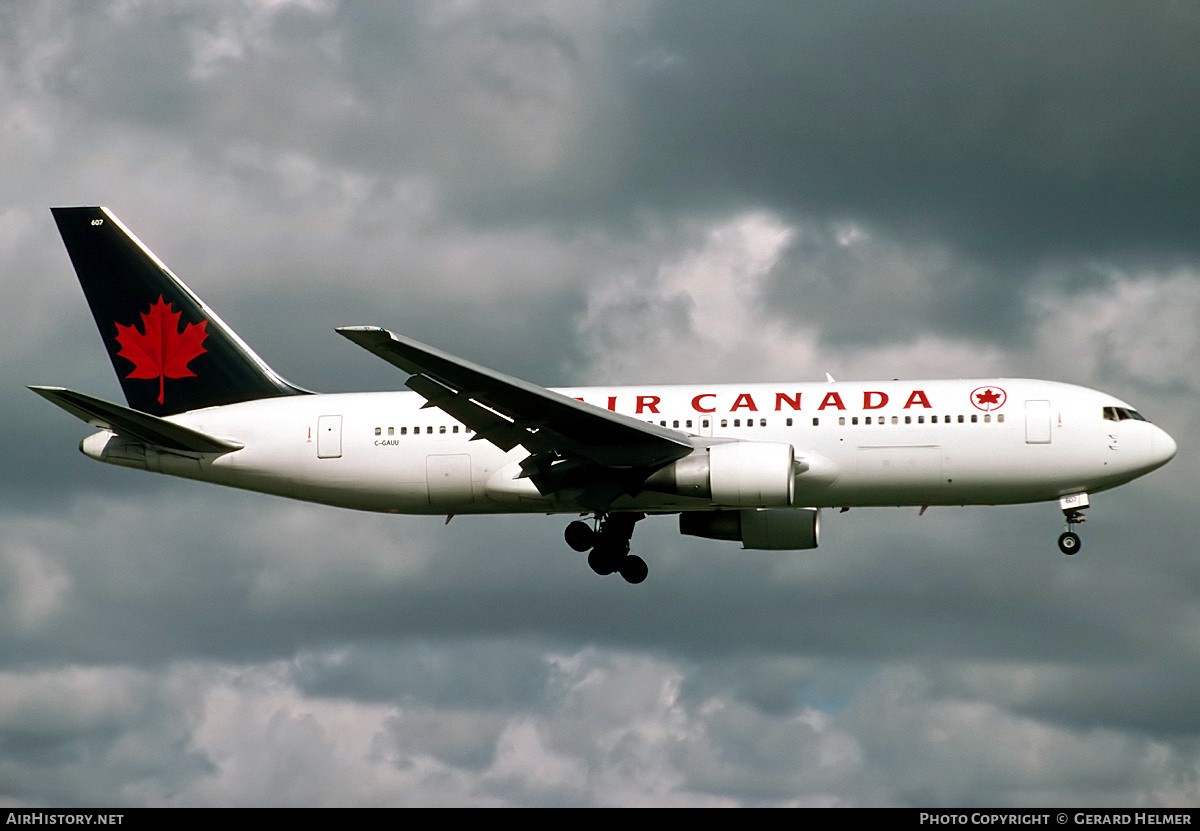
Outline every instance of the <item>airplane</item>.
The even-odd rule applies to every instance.
[[[568,547],[586,554],[591,570],[638,584],[647,578],[647,563],[629,549],[635,524],[648,516],[677,515],[681,534],[742,543],[745,549],[802,550],[818,547],[822,508],[1015,504],[1057,500],[1067,528],[1057,540],[1062,553],[1076,554],[1090,494],[1121,485],[1166,464],[1177,452],[1174,440],[1128,404],[1103,392],[1061,382],[1015,378],[900,381],[767,383],[545,388],[468,361],[376,326],[343,326],[335,331],[404,372],[407,390],[319,395],[282,379],[112,213],[102,206],[51,209],[127,401],[125,406],[59,387],[34,386],[29,389],[99,430],[81,441],[82,453],[103,462],[306,501],[374,512],[446,515],[516,513],[576,514],[563,534]]]

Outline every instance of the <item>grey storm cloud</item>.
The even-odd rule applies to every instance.
[[[1195,805],[1200,799],[1200,637],[1194,409],[1200,306],[1197,8],[1185,3],[348,3],[325,1],[0,3],[0,222],[0,384],[9,438],[0,455],[0,794],[10,806],[186,805]],[[650,561],[651,579],[639,587],[598,579],[560,541],[565,517],[402,517],[362,515],[95,465],[76,451],[85,430],[23,388],[55,383],[118,401],[121,395],[48,212],[49,205],[105,203],[274,367],[296,384],[327,391],[399,387],[396,371],[332,334],[333,326],[377,323],[541,384],[1032,374],[1100,387],[1134,403],[1179,440],[1180,456],[1156,475],[1094,499],[1082,554],[1070,560],[1053,551],[1057,506],[829,512],[821,549],[787,555],[680,538],[670,517],[641,522],[633,544]]]

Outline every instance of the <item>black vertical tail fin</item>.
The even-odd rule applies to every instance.
[[[276,374],[108,210],[102,207],[72,207],[51,209],[130,408],[159,416],[236,402],[305,393]]]

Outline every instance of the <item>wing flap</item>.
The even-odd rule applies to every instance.
[[[520,444],[533,453],[575,454],[609,467],[655,467],[683,457],[694,451],[692,443],[684,434],[590,405],[539,386],[472,363],[378,327],[340,327],[338,333],[411,375],[405,385],[476,432],[478,436],[507,451]]]
[[[241,444],[212,436],[155,416],[60,387],[29,386],[29,389],[92,426],[130,437],[146,443],[176,450],[205,453],[220,453],[233,451],[243,448]]]
[[[475,433],[471,440],[486,439],[506,452],[521,443],[523,437],[510,420],[471,400],[469,396],[456,393],[439,382],[422,375],[413,375],[405,385],[426,399],[425,407],[435,407],[444,411],[464,424]]]

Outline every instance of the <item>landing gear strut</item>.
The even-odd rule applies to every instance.
[[[1081,542],[1079,535],[1073,531],[1073,527],[1086,521],[1083,511],[1087,508],[1089,503],[1087,494],[1073,494],[1059,500],[1066,524],[1066,531],[1058,537],[1058,546],[1061,552],[1067,555],[1073,555],[1080,550]]]
[[[642,558],[630,553],[630,541],[635,523],[645,517],[642,513],[618,513],[614,514],[597,514],[597,526],[595,530],[585,522],[577,520],[568,525],[564,534],[568,546],[579,552],[590,551],[587,562],[594,572],[601,575],[608,575],[617,572],[629,583],[636,584],[644,581],[648,573],[648,567]]]

